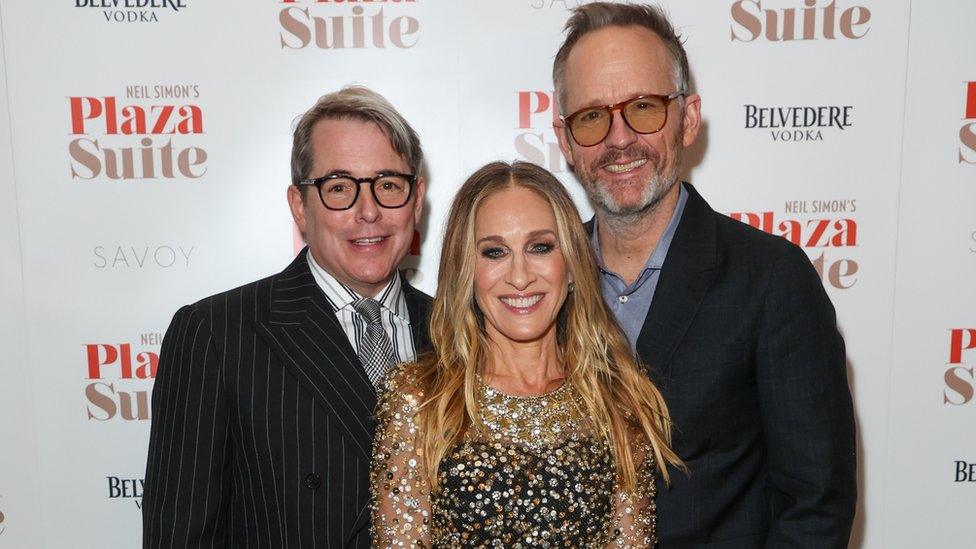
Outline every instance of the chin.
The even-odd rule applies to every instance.
[[[397,273],[396,269],[391,269],[390,271],[382,273],[383,274],[378,273],[374,275],[366,275],[358,277],[358,281],[362,284],[375,285],[385,284],[389,280]]]
[[[505,330],[506,331],[499,330],[499,334],[507,340],[520,343],[528,343],[540,340],[553,330],[554,324],[543,328],[528,328]]]

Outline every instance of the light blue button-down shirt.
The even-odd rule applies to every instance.
[[[603,259],[598,236],[599,227],[594,218],[591,241],[595,251],[600,271],[601,289],[605,300],[615,316],[618,323],[627,335],[632,351],[636,351],[636,343],[653,298],[660,276],[660,272],[671,244],[688,197],[687,191],[681,185],[679,200],[666,229],[636,280],[628,286],[623,278],[607,268]]]

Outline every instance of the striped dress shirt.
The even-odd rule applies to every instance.
[[[402,287],[401,276],[392,276],[386,287],[373,298],[381,304],[381,322],[384,330],[392,343],[395,363],[415,361],[417,354],[412,333],[409,314]],[[317,284],[323,292],[345,333],[348,340],[358,354],[367,323],[360,314],[355,311],[353,304],[362,296],[341,282],[316,263],[310,252],[307,256],[310,269]]]

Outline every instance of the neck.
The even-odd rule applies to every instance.
[[[660,201],[642,212],[625,216],[616,216],[597,209],[596,216],[600,249],[603,261],[607,268],[622,277],[628,285],[636,280],[664,233],[677,206],[680,195],[680,183],[674,185]]]
[[[539,339],[527,342],[515,341],[499,334],[489,334],[489,343],[488,370],[484,375],[485,382],[504,393],[519,395],[538,395],[546,393],[560,385],[564,377],[564,369],[560,359],[555,337],[555,325]]]

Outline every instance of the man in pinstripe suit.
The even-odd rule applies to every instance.
[[[374,427],[375,385],[394,362],[413,360],[426,346],[429,297],[409,285],[396,271],[407,251],[422,210],[425,180],[417,175],[423,158],[417,134],[396,110],[379,95],[362,87],[350,87],[323,97],[298,121],[294,135],[289,207],[309,246],[281,273],[186,306],[177,312],[164,338],[152,404],[153,417],[143,500],[144,547],[369,547],[368,471]]]

